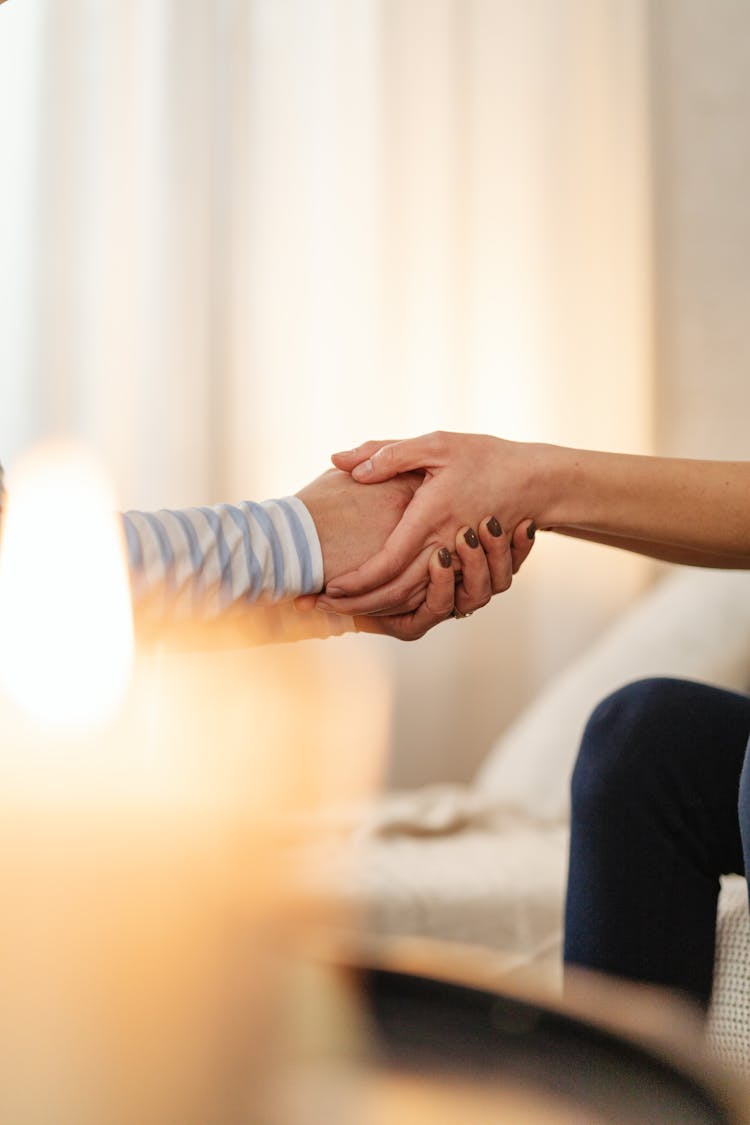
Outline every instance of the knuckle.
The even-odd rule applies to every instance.
[[[394,608],[407,604],[413,595],[413,590],[409,587],[402,583],[396,583],[392,589],[388,601],[388,608]]]
[[[483,608],[488,605],[491,600],[492,595],[491,592],[484,595],[478,596],[470,599],[465,607],[461,607],[463,612],[474,612]]]
[[[387,468],[392,458],[392,453],[391,446],[387,445],[380,448],[376,448],[362,451],[363,455],[372,462],[374,466]]]
[[[435,430],[429,436],[430,444],[434,452],[438,455],[445,452],[448,444],[448,433],[443,430]]]

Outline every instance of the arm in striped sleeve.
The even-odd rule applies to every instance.
[[[289,625],[293,615],[305,620],[303,635],[325,636],[355,627],[351,618],[321,612],[298,614],[294,606],[278,607],[300,595],[319,593],[327,579],[361,564],[380,549],[398,523],[423,478],[407,473],[376,487],[360,485],[347,473],[331,468],[291,497],[263,502],[154,512],[127,512],[123,517],[135,609],[140,622],[160,628],[165,624],[215,621],[224,625],[231,616],[236,623],[238,608],[244,624],[266,620],[269,639],[287,639],[295,630]]]
[[[171,619],[212,619],[244,604],[270,605],[323,589],[323,557],[315,525],[305,504],[296,496],[276,500],[153,512],[129,511],[122,516],[135,608],[148,607],[149,616],[159,615]]]

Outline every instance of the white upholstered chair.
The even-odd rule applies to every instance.
[[[441,786],[383,796],[354,829],[358,848],[339,848],[326,872],[327,892],[363,908],[368,927],[379,934],[423,936],[501,950],[520,965],[528,965],[554,983],[561,974],[561,921],[567,853],[568,785],[582,729],[591,710],[601,698],[626,682],[654,674],[687,677],[742,690],[750,688],[750,573],[676,570],[658,582],[573,664],[549,684],[492,747],[472,786]],[[750,929],[745,881],[734,877],[721,889],[716,978],[708,1035],[721,1058],[750,1073]]]

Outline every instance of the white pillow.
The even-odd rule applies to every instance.
[[[569,782],[583,729],[591,711],[601,699],[623,684],[646,676],[665,675],[699,680],[741,690],[750,684],[750,571],[715,571],[685,568],[660,581],[619,618],[590,648],[542,691],[516,721],[495,742],[474,780],[488,804],[518,808],[533,816],[547,820],[567,820],[569,813]]]

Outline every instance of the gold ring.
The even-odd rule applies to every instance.
[[[460,619],[469,618],[472,614],[473,611],[468,612],[463,614],[459,612],[454,608],[451,615],[455,619]]]

